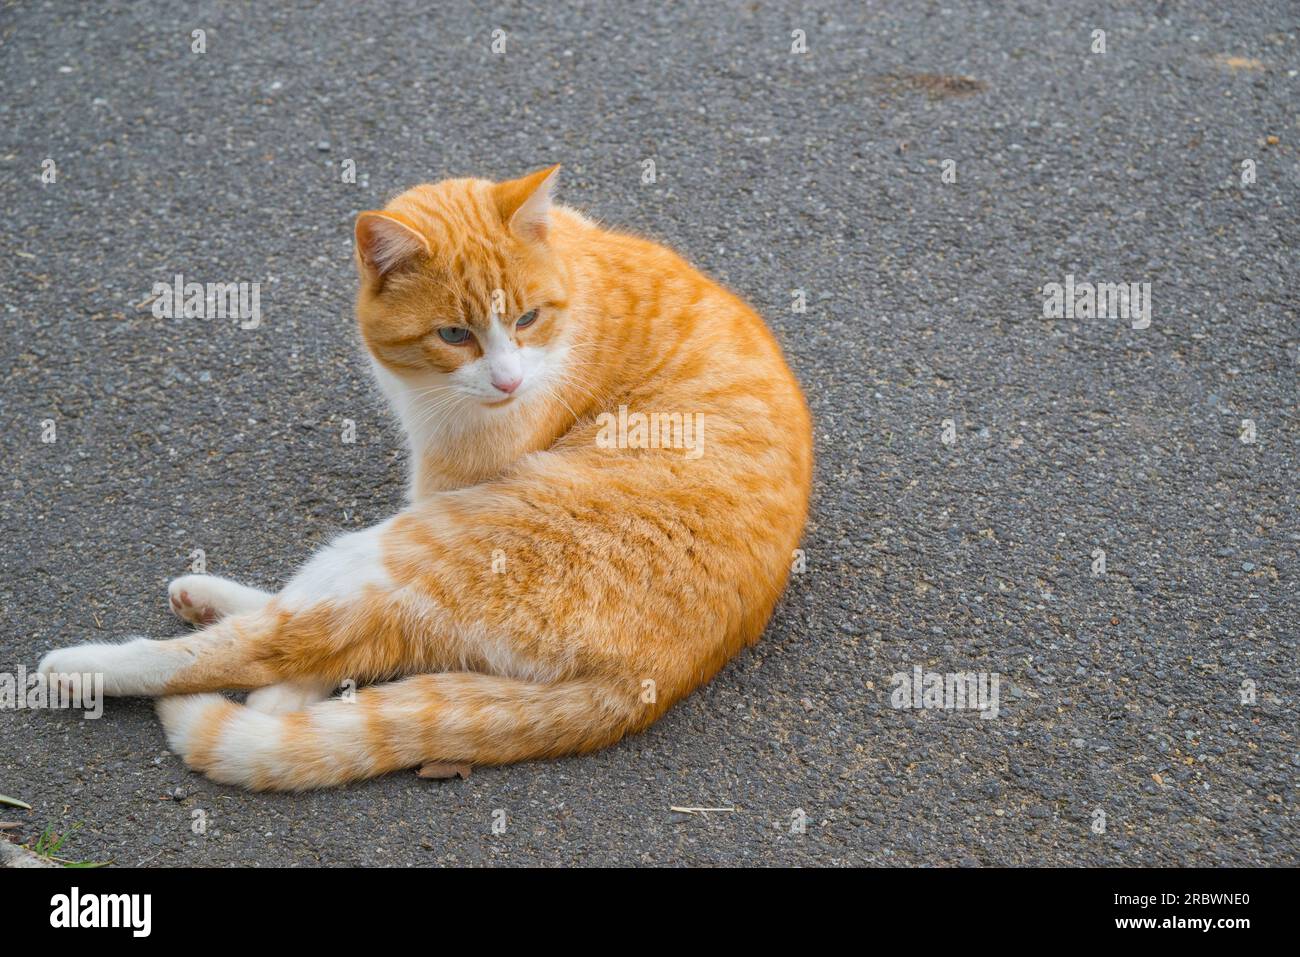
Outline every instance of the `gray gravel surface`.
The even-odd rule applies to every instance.
[[[0,500],[0,670],[33,665],[47,649],[89,639],[178,633],[163,590],[201,548],[211,571],[272,588],[333,533],[381,521],[402,502],[405,454],[395,427],[365,376],[351,322],[353,216],[409,185],[453,175],[511,176],[560,161],[566,202],[669,243],[753,301],[774,326],[815,410],[819,464],[805,559],[763,641],[646,733],[592,757],[477,771],[467,780],[423,781],[408,773],[312,795],[252,795],[207,782],[169,755],[148,702],[113,700],[99,722],[64,712],[0,711],[0,791],[31,802],[31,813],[0,807],[21,840],[81,822],[67,852],[119,864],[350,864],[1298,864],[1297,831],[1297,272],[1298,17],[1291,2],[883,3],[806,4],[396,4],[390,13],[346,2],[245,5],[14,3],[0,11],[0,305],[3,496]],[[138,303],[177,272],[197,281],[261,282],[262,323],[157,319]],[[891,675],[918,667],[1000,675],[1000,715],[891,708]],[[1151,283],[1152,321],[1043,318],[1043,284],[1077,280]],[[678,815],[672,805],[734,807],[734,812]],[[356,421],[356,444],[339,442],[344,419]],[[793,29],[806,32],[807,53],[791,53]],[[206,30],[206,53],[191,52],[192,30]],[[806,290],[807,312],[792,311],[792,289]]]

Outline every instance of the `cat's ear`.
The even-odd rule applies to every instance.
[[[518,179],[499,183],[494,188],[496,201],[503,220],[516,235],[533,240],[545,240],[551,205],[551,192],[561,167],[557,164]]]
[[[376,211],[366,211],[359,214],[355,229],[356,248],[362,271],[371,278],[381,277],[417,255],[432,255],[428,240],[412,225],[395,213]]]

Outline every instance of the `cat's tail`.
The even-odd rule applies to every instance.
[[[611,682],[578,680],[548,685],[477,673],[442,673],[417,676],[364,689],[350,698],[334,698],[293,713],[271,715],[246,707],[215,693],[162,697],[156,705],[170,746],[189,766],[218,781],[260,790],[299,790],[336,785],[434,761],[491,765],[575,753],[606,746],[652,718],[637,694]]]

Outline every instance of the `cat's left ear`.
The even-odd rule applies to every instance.
[[[557,164],[518,179],[499,183],[494,188],[496,201],[503,220],[514,233],[524,238],[539,241],[545,240],[549,219],[549,212],[552,206],[551,193],[561,167]]]

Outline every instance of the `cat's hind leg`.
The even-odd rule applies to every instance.
[[[168,586],[169,603],[172,611],[179,617],[197,626],[209,625],[224,617],[260,610],[271,600],[273,594],[220,577],[203,574],[192,574],[175,578]]]
[[[250,654],[258,637],[273,631],[275,619],[264,611],[229,617],[191,634],[167,640],[155,640],[137,637],[114,643],[98,641],[54,650],[43,657],[37,669],[52,682],[69,683],[72,675],[101,675],[103,692],[110,696],[153,696],[172,692],[178,678],[197,677],[197,681],[185,681],[184,687],[200,686],[205,690],[251,690],[284,680],[272,665]]]
[[[351,680],[359,686],[383,677],[445,667],[457,656],[426,614],[418,618],[424,641],[406,641],[414,621],[401,605],[377,594],[371,600],[345,605],[325,602],[301,608],[286,608],[277,598],[258,611],[232,615],[189,635],[165,640],[133,638],[120,643],[91,643],[60,649],[43,657],[38,670],[48,676],[103,674],[103,691],[110,696],[154,696],[225,690],[250,691],[289,682],[293,685],[254,698],[253,706],[272,711],[295,710],[293,697],[304,705],[323,699],[339,684]]]
[[[398,675],[446,669],[465,656],[451,636],[456,632],[447,614],[392,583],[385,569],[380,539],[387,524],[340,537],[315,555],[276,597],[221,578],[196,575],[175,580],[171,589],[181,609],[197,608],[196,621],[216,620],[196,633],[163,641],[135,638],[118,644],[94,643],[61,649],[46,656],[38,667],[46,675],[102,673],[105,693],[118,696],[156,696],[227,690],[269,689],[251,700],[254,709],[283,713],[322,700],[344,680],[361,684]]]
[[[305,678],[286,681],[253,690],[244,703],[253,710],[272,715],[285,714],[302,710],[312,705],[327,700],[332,694],[337,684],[334,680]]]

